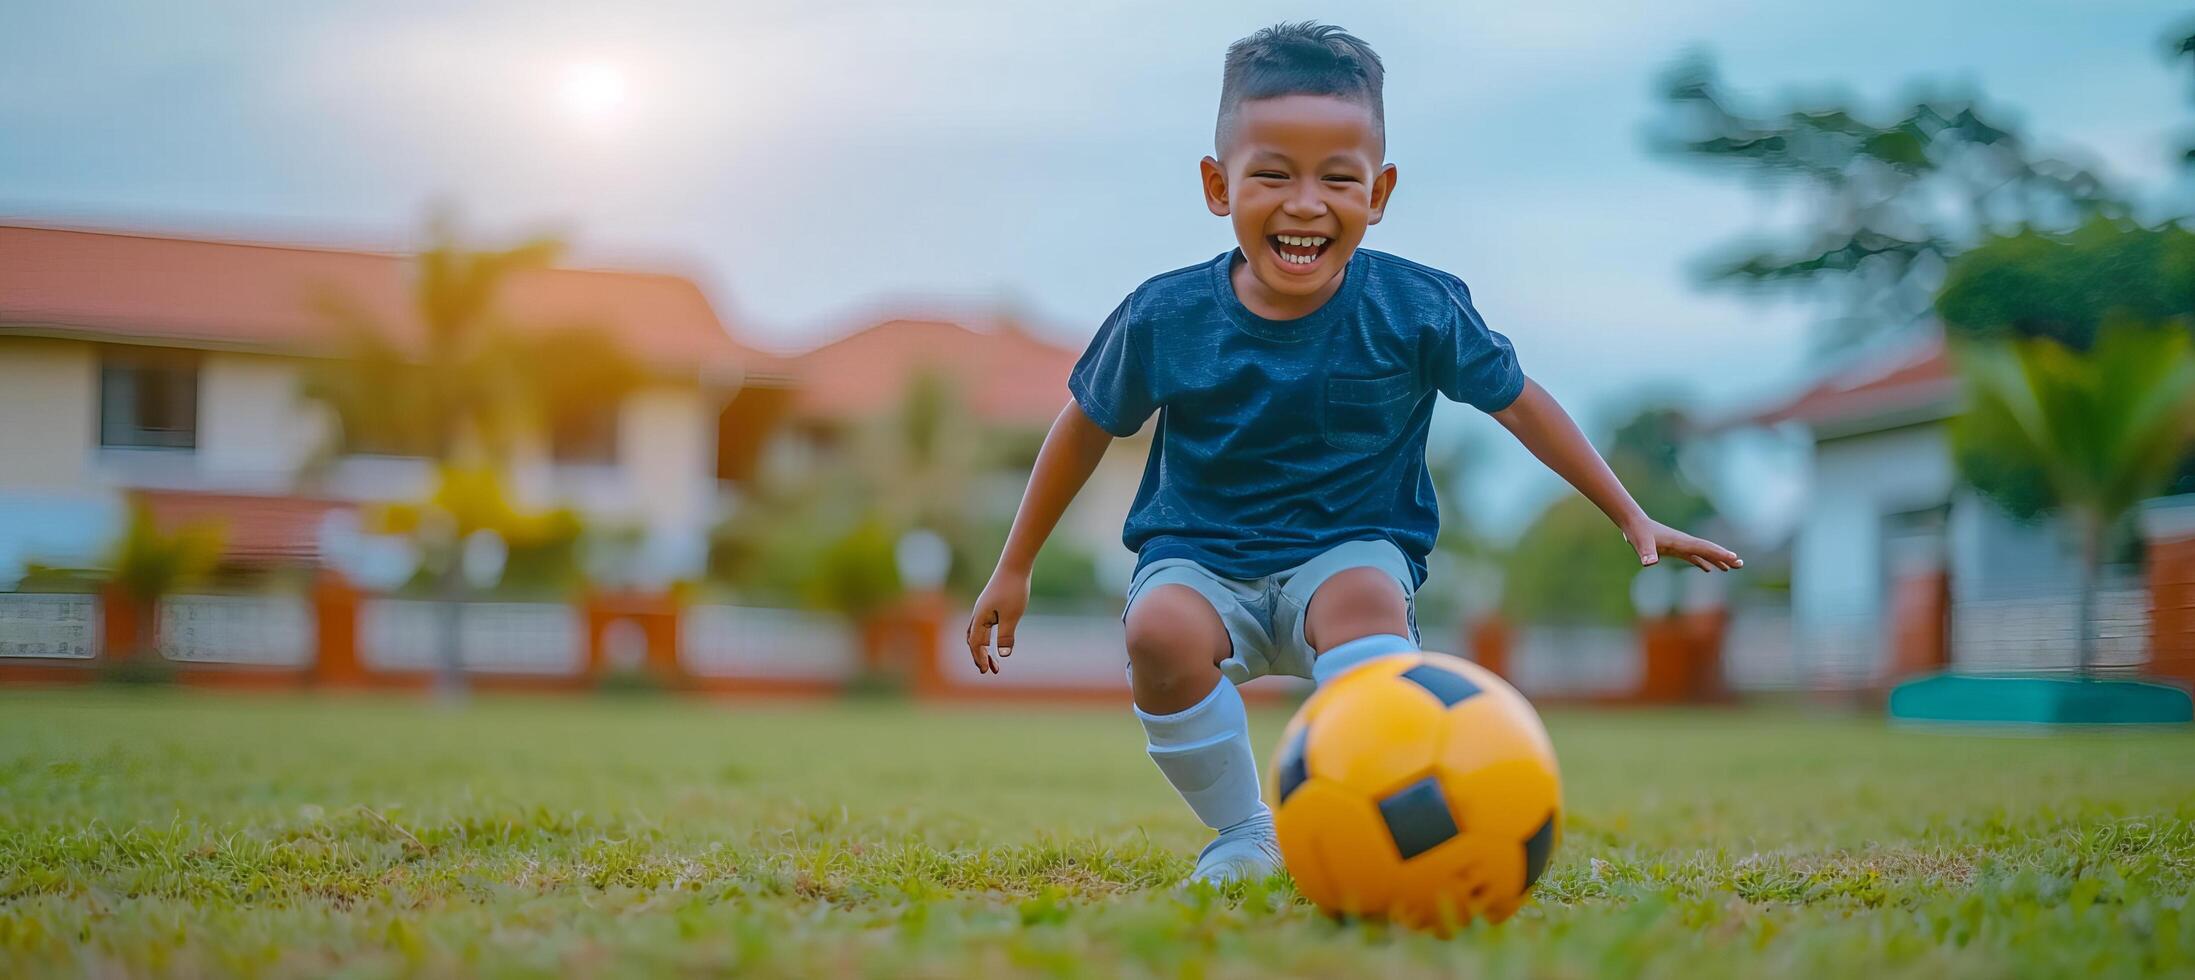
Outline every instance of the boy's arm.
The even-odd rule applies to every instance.
[[[1091,420],[1078,403],[1070,399],[1052,426],[1042,446],[995,571],[976,602],[965,636],[978,672],[998,673],[998,663],[986,649],[995,625],[998,658],[1011,656],[1015,628],[1027,607],[1031,569],[1037,553],[1067,507],[1099,464],[1113,437]]]
[[[1491,414],[1542,462],[1576,488],[1615,523],[1636,551],[1643,566],[1657,563],[1659,555],[1676,555],[1705,571],[1736,569],[1744,564],[1736,554],[1712,542],[1666,527],[1645,514],[1561,406],[1537,383],[1527,378],[1522,392],[1509,407]]]

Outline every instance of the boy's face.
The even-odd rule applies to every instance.
[[[1383,138],[1369,108],[1334,96],[1291,95],[1243,102],[1238,107],[1230,144],[1220,148],[1222,159],[1204,158],[1201,168],[1208,207],[1216,215],[1229,217],[1255,284],[1237,278],[1238,292],[1252,286],[1264,306],[1296,316],[1311,312],[1339,287],[1342,273],[1369,226],[1379,222],[1396,181],[1396,168],[1383,163]]]

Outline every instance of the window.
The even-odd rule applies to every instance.
[[[613,465],[617,462],[618,438],[618,412],[614,404],[556,413],[549,427],[549,447],[552,460],[557,463],[570,464]]]
[[[102,360],[100,394],[100,446],[107,447],[193,449],[197,447],[199,368],[197,355],[188,352],[133,350],[109,352]]]

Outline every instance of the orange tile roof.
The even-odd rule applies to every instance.
[[[0,225],[0,331],[114,338],[144,343],[324,354],[336,334],[315,304],[324,289],[342,293],[406,341],[422,330],[411,309],[408,257],[376,252],[233,242],[36,226]],[[658,369],[687,375],[775,365],[778,360],[745,347],[730,336],[701,290],[687,278],[667,274],[558,268],[522,273],[509,282],[503,305],[518,322],[557,325],[591,321],[613,330],[638,359]]]
[[[885,413],[897,406],[910,382],[922,371],[933,371],[947,380],[976,417],[992,423],[1044,425],[1068,402],[1067,377],[1081,352],[1038,338],[1014,320],[1003,318],[979,330],[941,319],[889,319],[792,358],[801,389],[794,411],[811,419],[848,419]]]
[[[1821,433],[1851,434],[1869,430],[1870,421],[1948,415],[1956,399],[1957,386],[1946,348],[1938,337],[1885,361],[1877,361],[1825,378],[1788,401],[1750,416],[1749,422],[1768,426],[1791,421],[1805,423]]]

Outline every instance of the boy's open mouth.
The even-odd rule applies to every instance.
[[[1324,236],[1283,234],[1267,236],[1268,244],[1283,265],[1291,270],[1304,270],[1315,265],[1332,243],[1332,239]]]

